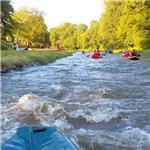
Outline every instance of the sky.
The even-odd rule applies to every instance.
[[[44,17],[45,23],[49,29],[53,27],[59,26],[61,24],[65,22],[74,23],[76,24],[83,23],[89,26],[91,21],[94,20],[98,20],[104,10],[103,0],[12,0],[13,4],[15,10],[24,7],[35,8],[44,13]]]

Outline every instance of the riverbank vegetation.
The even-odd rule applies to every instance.
[[[150,58],[150,49],[146,49],[148,50],[144,50],[140,51],[140,55],[144,58]]]
[[[142,49],[146,49],[150,48],[150,10],[150,1],[144,0],[143,1],[131,0],[118,1],[114,0],[104,0],[105,8],[105,10],[99,20],[95,20],[91,21],[91,24],[89,28],[85,25],[83,24],[78,25],[69,23],[65,23],[57,27],[51,29],[50,32],[50,40],[52,45],[54,45],[58,42],[64,47],[68,46],[72,48],[81,49],[93,49],[97,48],[102,49],[138,49],[136,50]]]
[[[102,15],[99,20],[92,20],[89,27],[83,23],[79,24],[75,24],[66,22],[54,28],[48,29],[44,22],[43,14],[35,9],[24,8],[14,11],[10,1],[2,1],[2,11],[1,9],[2,17],[2,39],[6,41],[11,41],[17,43],[18,47],[28,46],[29,47],[43,48],[55,47],[59,44],[61,48],[78,49],[85,49],[89,50],[97,48],[102,49],[141,49],[149,49],[150,47],[150,1],[144,0],[139,1],[135,0],[126,0],[122,1],[110,0],[104,0],[105,9]]]
[[[8,72],[8,71],[13,69],[16,70],[21,69],[26,66],[32,66],[36,64],[39,65],[44,65],[54,61],[60,58],[66,57],[72,54],[72,52],[59,52],[47,50],[33,51],[18,51],[18,52],[14,50],[5,50],[1,51],[1,53],[2,58],[1,59],[1,71],[4,72]]]

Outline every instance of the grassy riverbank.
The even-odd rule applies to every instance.
[[[138,52],[140,53],[142,57],[146,58],[150,58],[150,49],[146,49],[148,50],[142,50]]]
[[[47,50],[35,51],[24,51],[6,50],[2,50],[1,53],[1,72],[8,72],[10,70],[18,70],[24,67],[25,66],[33,66],[35,64],[39,64],[44,65],[54,61],[60,58],[66,57],[72,54],[72,52],[59,52]]]

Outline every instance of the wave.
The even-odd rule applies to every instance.
[[[49,105],[47,101],[41,100],[41,98],[36,95],[32,94],[26,94],[21,97],[16,105],[17,108],[23,111],[34,111],[32,112],[36,111],[35,112],[39,111],[42,112],[46,112],[53,109],[51,105],[50,104]]]
[[[104,122],[108,122],[113,119],[118,118],[121,111],[122,110],[113,110],[110,108],[104,109],[104,110],[96,108],[97,109],[91,109],[87,108],[87,110],[79,109],[71,112],[67,115],[71,118],[77,118],[81,117],[86,119],[86,121],[96,123],[104,121]]]
[[[87,150],[93,150],[98,148],[98,147],[102,149],[127,149],[125,150],[133,149],[137,150],[142,149],[148,150],[150,147],[150,134],[146,132],[139,128],[135,128],[127,127],[122,130],[123,131],[113,132],[109,132],[105,130],[96,130],[98,131],[88,130],[82,129],[76,130],[75,135],[77,138],[80,145]]]

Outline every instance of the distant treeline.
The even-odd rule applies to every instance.
[[[16,11],[14,11],[10,1],[1,1],[1,20],[2,41],[9,41],[16,42],[21,45],[26,45],[34,47],[38,46],[50,47],[48,46],[54,47],[59,44],[62,48],[79,49],[92,49],[96,48],[103,49],[113,48],[117,49],[128,48],[142,49],[146,49],[150,48],[150,1],[144,0],[104,0],[105,10],[99,20],[95,20],[91,21],[90,27],[84,24],[74,24],[66,22],[57,27],[52,28],[48,32],[47,26],[45,25],[42,13],[35,9],[24,8]]]

